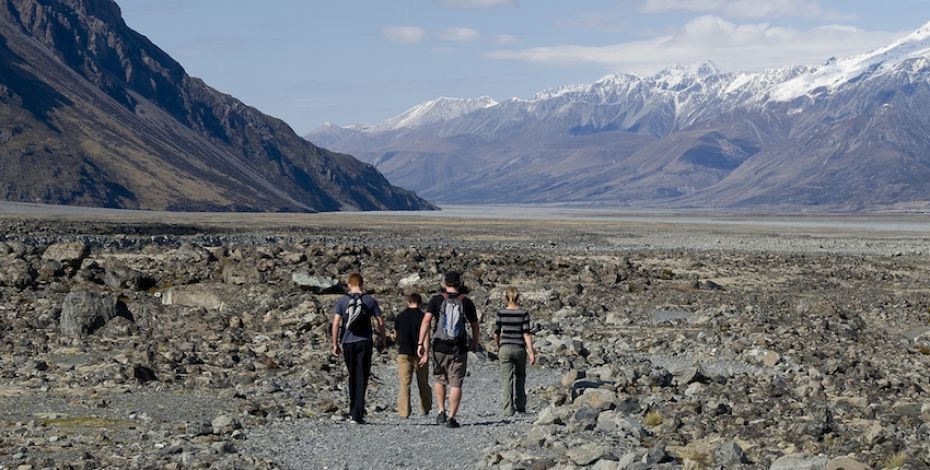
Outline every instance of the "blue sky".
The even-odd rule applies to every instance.
[[[526,98],[545,88],[574,83],[589,83],[611,72],[650,73],[666,65],[698,63],[710,59],[727,71],[753,69],[797,63],[814,64],[832,56],[854,55],[884,45],[930,21],[930,2],[923,0],[684,0],[337,0],[117,0],[129,25],[146,36],[182,63],[191,75],[203,78],[208,84],[287,122],[301,135],[326,121],[340,124],[375,123],[437,96],[470,97],[489,95],[499,101],[514,96]]]

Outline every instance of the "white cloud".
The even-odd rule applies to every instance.
[[[824,19],[834,21],[851,19],[853,16],[831,9],[824,9],[816,0],[646,0],[641,9],[645,13],[661,13],[673,11],[687,11],[699,13],[714,13],[733,18],[747,18],[756,19],[778,17],[798,17]]]
[[[702,16],[691,21],[673,34],[648,39],[603,46],[583,46],[567,45],[516,50],[500,50],[487,53],[486,57],[505,60],[515,60],[554,65],[569,65],[583,63],[602,64],[614,72],[650,73],[672,64],[691,64],[711,59],[725,70],[751,70],[795,64],[817,64],[832,56],[840,57],[860,54],[888,44],[907,33],[898,32],[868,31],[853,27],[837,25],[822,26],[805,30],[772,26],[766,23],[750,24],[736,24],[715,16]]]
[[[500,34],[495,37],[495,42],[502,45],[511,44],[517,43],[519,41],[517,37],[509,34]]]
[[[419,27],[407,26],[387,26],[382,29],[382,35],[389,40],[395,42],[407,44],[411,44],[419,42],[423,40],[426,34],[425,30]]]
[[[481,8],[505,6],[513,6],[517,5],[517,0],[436,0],[440,5],[453,7],[476,8]]]
[[[462,27],[455,27],[451,28],[447,28],[439,33],[439,38],[444,41],[460,42],[471,41],[478,39],[480,35],[479,32],[473,29]]]

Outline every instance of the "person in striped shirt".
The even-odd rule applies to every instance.
[[[526,368],[528,361],[530,365],[535,364],[535,352],[533,344],[529,314],[519,304],[519,291],[514,287],[509,287],[506,292],[507,307],[498,311],[495,328],[495,341],[497,345],[501,372],[501,380],[503,387],[503,403],[505,416],[512,416],[514,412],[525,413],[527,400],[525,390]]]

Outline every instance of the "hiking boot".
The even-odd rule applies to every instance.
[[[353,418],[351,419],[350,419],[349,423],[355,425],[362,425],[367,424],[364,418]]]
[[[436,423],[441,425],[442,424],[446,424],[447,420],[447,415],[446,411],[442,411],[437,415],[436,419]]]
[[[446,424],[446,427],[451,428],[458,428],[461,426],[460,425],[454,417],[450,417],[452,418],[448,418],[448,420]]]

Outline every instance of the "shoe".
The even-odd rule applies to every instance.
[[[442,411],[437,415],[436,419],[436,423],[441,425],[442,424],[446,424],[447,422],[447,415],[446,411]]]
[[[450,417],[452,418],[448,418],[448,420],[446,424],[446,427],[451,428],[458,428],[461,426],[460,425],[454,417]]]
[[[354,418],[349,421],[349,423],[355,425],[362,425],[367,424],[365,420],[362,418],[354,419],[356,418]]]

